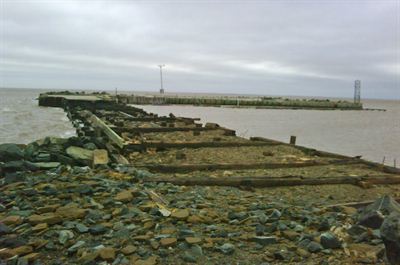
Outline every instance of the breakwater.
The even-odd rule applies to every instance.
[[[362,110],[363,106],[362,103],[355,103],[347,101],[335,101],[327,99],[322,100],[320,99],[293,99],[269,97],[246,97],[242,96],[234,97],[190,97],[165,95],[159,96],[153,95],[149,96],[139,95],[116,95],[117,100],[126,104],[133,104],[144,105],[148,104],[155,105],[185,105],[208,106],[221,106],[243,108],[260,108],[283,109],[305,109],[328,110]]]
[[[254,186],[314,185],[336,183],[344,183],[357,184],[368,182],[377,184],[398,180],[396,175],[393,180],[392,173],[398,173],[397,169],[356,158],[333,154],[295,145],[258,137],[252,137],[248,139],[236,136],[235,131],[225,128],[213,123],[201,124],[197,119],[180,117],[175,117],[172,113],[168,116],[159,116],[128,105],[120,102],[116,103],[113,98],[102,95],[52,95],[44,94],[39,97],[39,104],[43,106],[63,107],[76,128],[78,135],[92,137],[104,137],[108,151],[114,161],[119,163],[130,164],[159,174],[159,178],[152,178],[151,181],[191,184],[220,185],[240,186],[244,184]],[[206,173],[212,171],[219,179],[211,179],[200,173],[201,177],[180,179],[173,174],[182,173],[189,174],[202,172]],[[340,175],[334,170],[325,171],[328,166],[342,168]],[[278,176],[273,169],[280,169]],[[230,175],[226,177],[226,170],[230,171]],[[323,177],[320,172],[327,172]]]

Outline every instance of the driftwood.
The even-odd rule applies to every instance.
[[[208,186],[230,186],[239,187],[243,186],[262,187],[296,186],[303,185],[319,185],[342,184],[347,184],[358,185],[360,181],[366,181],[375,184],[400,184],[400,176],[373,176],[369,177],[365,176],[350,176],[332,177],[310,178],[299,176],[278,177],[280,178],[266,176],[262,177],[216,177],[218,178],[202,177],[174,178],[168,177],[154,177],[143,180],[146,182],[168,182],[177,185],[191,186],[195,185]]]
[[[357,160],[336,160],[332,161],[311,161],[305,162],[283,163],[270,163],[266,162],[260,163],[239,163],[229,164],[227,163],[211,164],[150,164],[134,165],[137,167],[142,167],[147,169],[153,172],[162,172],[169,173],[178,172],[182,173],[202,170],[206,170],[210,171],[215,170],[221,170],[244,169],[265,169],[288,168],[295,168],[316,166],[333,165],[337,165],[356,164],[360,162]]]

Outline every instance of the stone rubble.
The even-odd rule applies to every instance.
[[[389,196],[381,197],[374,203],[360,210],[347,206],[325,207],[311,203],[293,203],[280,199],[279,195],[272,197],[232,187],[180,186],[164,183],[142,182],[143,177],[152,177],[151,173],[128,166],[104,164],[91,170],[93,162],[88,154],[100,149],[94,143],[77,137],[70,139],[47,138],[23,147],[11,144],[0,145],[0,263],[20,265],[25,264],[178,264],[385,264],[385,249],[390,264],[399,264],[400,242],[399,204]]]

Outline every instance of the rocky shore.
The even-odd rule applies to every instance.
[[[393,199],[400,195],[400,185],[375,186],[367,190],[349,185],[334,185],[242,189],[231,187],[187,186],[151,182],[152,173],[131,166],[111,163],[106,152],[92,139],[85,137],[75,137],[67,139],[48,138],[26,145],[0,144],[0,264],[161,264],[396,264],[400,264],[400,205]],[[342,203],[361,199],[374,199],[374,203]]]

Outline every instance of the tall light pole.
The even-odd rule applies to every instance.
[[[166,67],[165,66],[163,63],[162,65],[158,65],[158,66],[160,69],[160,81],[161,83],[160,94],[164,94],[163,81],[162,71],[162,67]]]

